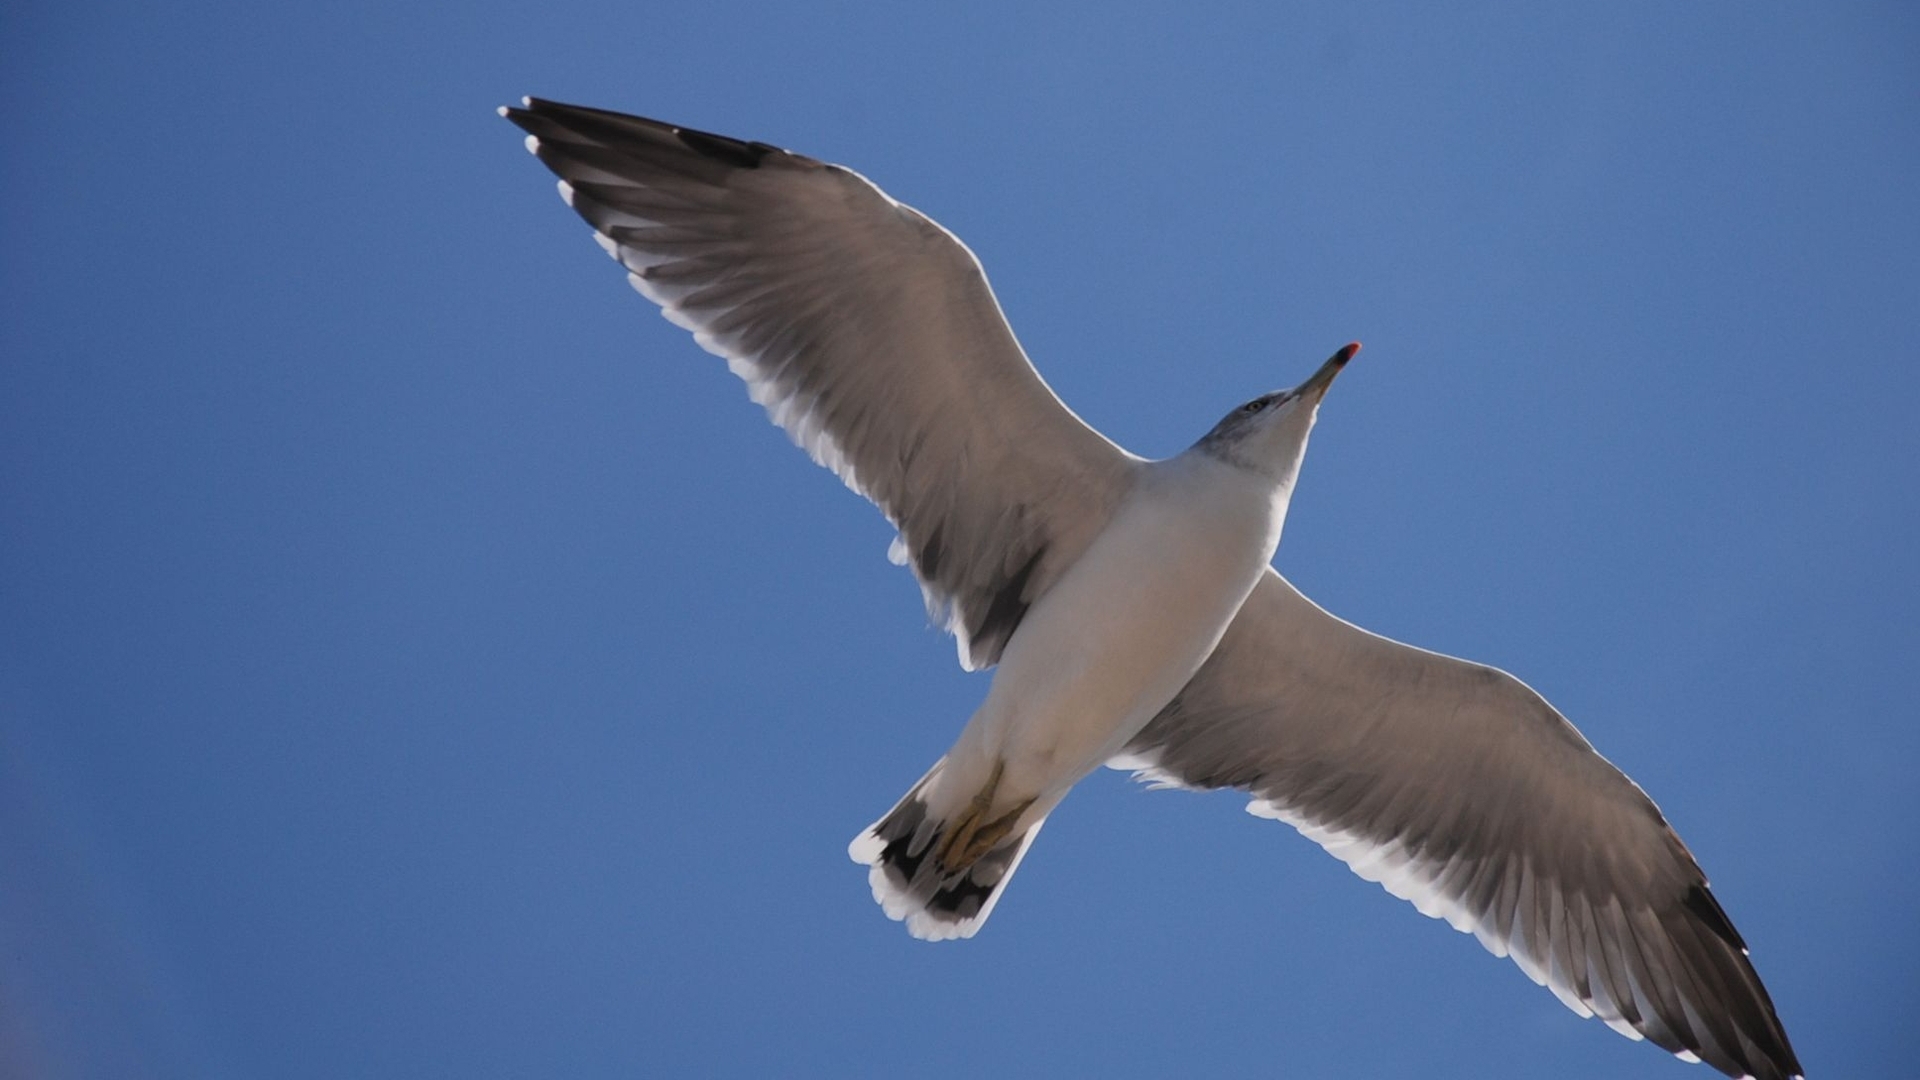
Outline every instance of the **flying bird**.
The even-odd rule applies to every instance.
[[[973,254],[951,233],[850,170],[773,147],[607,111],[532,99],[503,110],[637,290],[731,369],[801,448],[881,509],[899,532],[889,555],[914,571],[932,617],[954,635],[963,668],[996,668],[985,698],[949,751],[849,848],[885,912],[921,939],[968,938],[984,924],[1051,811],[1080,778],[1105,763],[1167,786],[1245,791],[1251,813],[1288,822],[1364,876],[1513,961],[1575,1012],[1730,1075],[1779,1080],[1802,1072],[1768,995],[1697,863],[1650,799],[1533,690],[1503,671],[1397,643],[1343,622],[1310,601],[1270,566],[1320,403],[1359,345],[1345,345],[1296,388],[1262,394],[1234,408],[1185,452],[1161,461],[1133,456],[1082,421],[1053,394],[1019,347]]]

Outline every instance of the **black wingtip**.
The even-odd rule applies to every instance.
[[[756,169],[768,154],[778,152],[778,148],[759,142],[748,142],[687,128],[674,127],[674,132],[683,144],[701,155],[741,168]]]
[[[1748,952],[1747,945],[1736,930],[1720,905],[1705,885],[1697,884],[1690,888],[1683,901],[1685,907],[1720,939],[1744,955]]]
[[[615,141],[623,131],[643,130],[658,133],[669,133],[684,146],[703,157],[737,168],[756,170],[769,155],[783,153],[782,149],[763,142],[742,140],[629,114],[526,96],[521,107],[503,106],[498,111],[502,117],[525,129],[531,130],[528,121],[533,118],[554,122],[567,129],[600,141]]]
[[[1803,1070],[1789,1041],[1770,996],[1747,960],[1747,945],[1707,886],[1702,883],[1692,885],[1683,899],[1683,906],[1699,923],[1739,956],[1735,962],[1744,972],[1753,995],[1754,1014],[1744,1025],[1743,1035],[1748,1039],[1755,1039],[1764,1034],[1764,1040],[1755,1045],[1775,1070],[1753,1070],[1756,1076],[1783,1076],[1796,1080],[1803,1077]],[[1748,1062],[1749,1068],[1762,1063]]]

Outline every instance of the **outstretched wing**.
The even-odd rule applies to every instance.
[[[1732,1075],[1777,1080],[1801,1073],[1772,1003],[1696,862],[1651,801],[1534,691],[1504,672],[1395,643],[1330,616],[1270,569],[1199,673],[1113,764],[1181,787],[1242,789],[1254,795],[1249,811],[1288,822],[1366,877],[1513,960],[1576,1012]]]
[[[894,559],[912,564],[934,617],[956,635],[964,667],[990,667],[1030,605],[1091,542],[1131,484],[1139,462],[1080,420],[1046,386],[1020,349],[972,252],[940,226],[846,169],[778,149],[616,113],[531,99],[501,113],[529,133],[528,148],[561,178],[561,195],[594,229],[602,246],[628,269],[633,286],[747,383],[751,397],[815,459],[879,506],[901,533]]]

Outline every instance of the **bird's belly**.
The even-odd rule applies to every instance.
[[[1181,689],[1210,654],[1272,556],[1278,530],[1261,503],[1198,508],[1175,503],[1124,508],[1078,562],[1029,611],[1001,657],[989,695],[950,754],[947,765],[960,789],[1005,762],[1000,796],[1009,803],[1033,796],[1041,813],[1081,777],[1113,755]]]

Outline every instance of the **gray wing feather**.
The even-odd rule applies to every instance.
[[[991,666],[1027,609],[1096,536],[1135,477],[1139,462],[1080,420],[1046,386],[1016,343],[973,253],[940,226],[851,171],[774,148],[601,110],[531,100],[502,114],[529,133],[528,147],[562,179],[562,193],[641,292],[747,383],[751,397],[815,459],[880,507],[901,534],[892,554],[914,568],[933,617],[956,635],[964,667]]]
[[[1243,789],[1253,796],[1249,811],[1288,822],[1367,878],[1511,959],[1576,1012],[1738,1077],[1785,1078],[1801,1072],[1771,1001],[1694,859],[1646,794],[1604,758],[1542,697],[1505,672],[1402,645],[1354,627],[1326,613],[1269,570],[1203,668],[1114,764],[1172,786]]]

